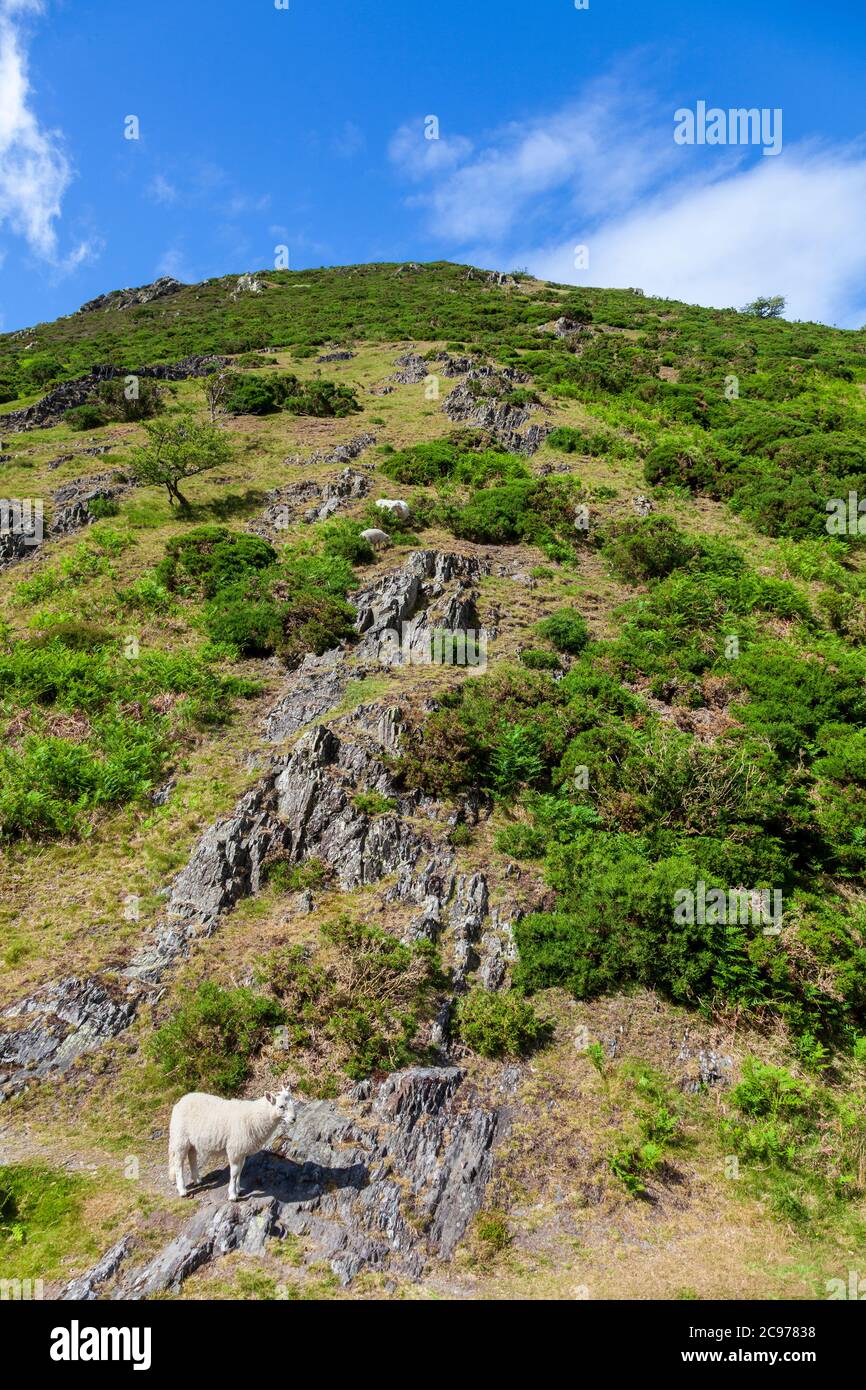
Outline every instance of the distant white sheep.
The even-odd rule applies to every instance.
[[[410,515],[410,508],[406,501],[401,499],[378,498],[375,502],[375,506],[381,510],[386,512],[403,520],[408,520]]]
[[[285,1088],[278,1093],[268,1093],[256,1101],[228,1100],[204,1093],[189,1093],[180,1099],[173,1108],[169,1130],[169,1175],[176,1180],[179,1196],[187,1196],[184,1175],[184,1162],[188,1161],[192,1185],[199,1183],[198,1160],[205,1155],[226,1155],[230,1170],[228,1198],[233,1201],[239,1200],[239,1183],[245,1159],[267,1145],[280,1128],[294,1121],[296,1113],[290,1091]]]
[[[378,528],[368,528],[360,533],[362,538],[376,549],[386,545],[390,544],[390,536],[384,531]]]

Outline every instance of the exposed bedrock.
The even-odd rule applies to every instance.
[[[181,1233],[142,1266],[129,1268],[129,1250],[114,1246],[92,1271],[67,1287],[62,1297],[73,1297],[72,1288],[92,1290],[115,1276],[122,1259],[125,1269],[108,1293],[114,1298],[139,1299],[179,1289],[189,1275],[230,1250],[262,1255],[270,1239],[294,1235],[303,1238],[307,1263],[326,1261],[345,1285],[364,1269],[387,1270],[417,1279],[431,1259],[449,1257],[482,1204],[494,1159],[495,1146],[508,1129],[510,1097],[519,1074],[516,1068],[505,1068],[497,1090],[487,1097],[470,1088],[459,1068],[410,1068],[389,1076],[377,1086],[365,1081],[344,1102],[318,1101],[300,1105],[283,1155],[262,1152],[246,1163],[242,1183],[243,1201],[226,1202],[224,1175],[194,1196],[197,1209]]]

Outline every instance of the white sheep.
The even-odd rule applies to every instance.
[[[375,550],[390,543],[390,536],[384,531],[375,527],[364,530],[360,533],[362,538],[368,542]]]
[[[183,1163],[188,1160],[192,1185],[199,1183],[198,1160],[203,1155],[226,1155],[230,1171],[228,1200],[239,1201],[239,1183],[245,1159],[268,1144],[280,1128],[294,1121],[296,1113],[290,1091],[286,1087],[278,1093],[268,1093],[256,1101],[228,1100],[204,1093],[188,1093],[174,1105],[169,1130],[169,1175],[176,1180],[179,1196],[187,1196]]]
[[[402,499],[379,498],[374,502],[377,508],[403,520],[408,520],[410,516],[410,508],[406,501]]]

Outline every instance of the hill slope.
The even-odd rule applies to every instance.
[[[78,315],[0,338],[4,496],[43,503],[44,531],[14,536],[0,554],[2,772],[1,1231],[7,1275],[141,1297],[823,1297],[862,1241],[866,1176],[864,930],[864,584],[856,505],[866,486],[864,335],[653,300],[636,291],[587,291],[442,264],[263,273],[96,302]],[[246,1202],[228,1205],[222,1171],[181,1201],[164,1173],[170,1104],[189,1088],[258,1096],[284,1078],[300,1091],[298,1122],[277,1155],[248,1165]],[[215,466],[182,482],[180,506],[142,472],[149,432],[208,419],[208,380],[217,424],[193,437]],[[43,417],[17,413],[46,396],[62,403]],[[828,501],[837,497],[846,523],[828,534]]]

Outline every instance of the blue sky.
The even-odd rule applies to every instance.
[[[866,13],[862,0],[762,4],[759,0],[591,0],[583,11],[570,0],[290,0],[134,0],[0,0],[0,327],[7,331],[66,313],[100,292],[170,274],[187,281],[273,265],[277,246],[286,245],[292,268],[376,260],[460,259],[581,284],[627,285],[700,303],[738,306],[760,293],[785,293],[789,315],[858,327],[866,321],[866,106],[863,95]],[[716,108],[751,107],[782,111],[782,152],[768,157],[759,145],[677,145],[674,112],[701,102]],[[139,139],[123,138],[128,116],[139,118]]]

